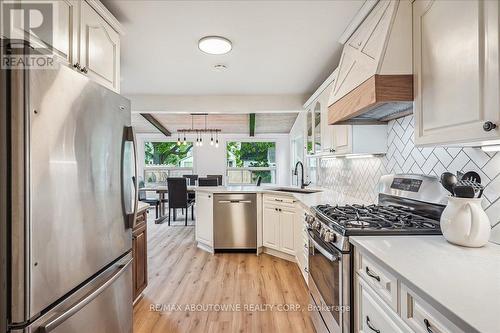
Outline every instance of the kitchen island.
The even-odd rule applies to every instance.
[[[350,204],[354,203],[367,204],[358,199],[342,195],[327,189],[312,187],[302,190],[300,188],[271,186],[221,186],[217,187],[199,187],[195,188],[196,196],[196,217],[195,236],[198,247],[203,250],[212,253],[218,250],[215,244],[216,235],[230,236],[235,234],[239,238],[241,233],[245,233],[245,237],[255,237],[253,250],[255,254],[265,253],[298,263],[298,264],[307,282],[307,276],[308,236],[304,218],[306,214],[310,214],[310,208],[317,205],[326,203],[335,204]],[[255,232],[241,231],[226,226],[223,230],[218,230],[215,212],[217,197],[225,196],[226,203],[228,195],[251,195],[255,195]],[[241,221],[235,221],[235,225],[241,225]],[[244,200],[249,204],[252,199],[248,199]],[[248,247],[243,250],[248,251]]]

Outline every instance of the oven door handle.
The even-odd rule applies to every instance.
[[[334,262],[339,261],[340,257],[333,254],[328,251],[322,247],[319,243],[315,241],[311,232],[309,231],[308,230],[309,238],[309,239],[313,245],[316,250],[317,250],[329,260],[329,261]]]

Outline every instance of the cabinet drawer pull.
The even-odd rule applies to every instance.
[[[284,200],[280,199],[275,198],[274,200],[278,202],[284,202],[282,201]]]
[[[429,321],[427,320],[429,319],[424,319],[424,323],[426,327],[428,333],[434,333],[432,329],[431,330],[431,325]]]
[[[380,276],[376,275],[369,270],[368,266],[366,266],[366,274],[372,278],[378,281],[379,282],[381,281]]]
[[[366,316],[366,323],[367,325],[373,332],[380,333],[380,330],[377,329],[373,326],[372,325],[370,320],[368,316]]]

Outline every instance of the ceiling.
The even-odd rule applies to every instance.
[[[297,117],[297,113],[256,113],[255,134],[282,133],[289,133]],[[207,128],[218,128],[222,130],[222,133],[241,134],[249,134],[249,114],[211,114],[207,116]],[[188,114],[164,113],[154,113],[153,116],[167,129],[173,133],[182,128],[191,128],[191,116]],[[132,113],[132,122],[137,133],[156,133],[159,131],[147,121],[138,113]],[[202,116],[194,116],[194,128],[205,128],[205,118]]]
[[[106,6],[124,26],[126,33],[121,40],[121,90],[123,94],[208,95],[232,95],[303,94],[312,93],[328,76],[338,64],[342,45],[336,42],[355,14],[363,4],[364,0],[307,1],[263,0],[245,1],[172,1],[102,0]],[[233,41],[233,49],[229,54],[217,56],[205,54],[198,50],[197,41],[206,35],[221,35]],[[225,64],[229,70],[217,73],[212,67],[217,64]]]

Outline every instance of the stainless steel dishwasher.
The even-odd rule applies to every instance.
[[[257,249],[257,211],[256,194],[250,194],[246,193],[238,194],[214,194],[214,250],[253,249]]]

